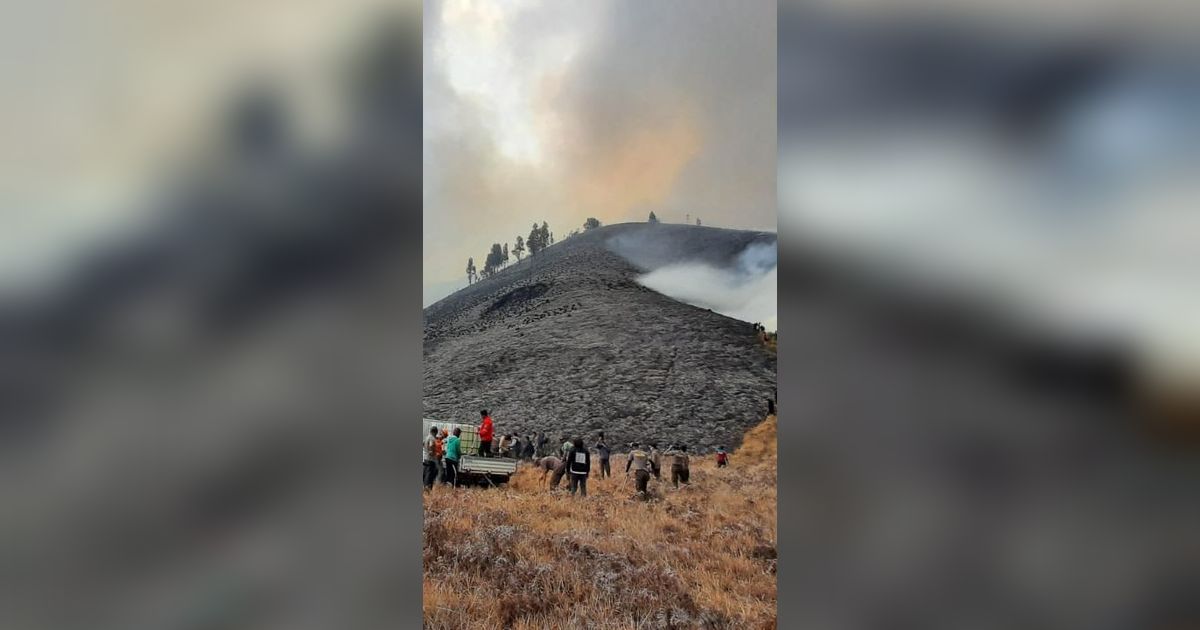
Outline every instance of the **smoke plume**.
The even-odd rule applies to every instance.
[[[655,269],[643,275],[639,280],[644,286],[681,301],[745,321],[762,323],[768,330],[775,331],[777,324],[777,243],[751,243],[742,250],[730,265],[721,267],[699,262],[676,263]]]

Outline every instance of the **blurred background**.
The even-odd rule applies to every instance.
[[[1029,628],[1193,628],[1200,622],[1198,525],[1200,394],[1200,214],[1200,57],[1195,6],[1164,2],[887,2],[831,0],[781,3],[779,14],[779,189],[781,261],[780,460],[781,519],[791,522],[781,542],[780,617],[796,627]]]
[[[420,55],[421,7],[414,2],[257,2],[6,0],[0,4],[0,270],[0,498],[0,628],[390,628],[419,609],[419,485],[397,482],[407,473],[394,451],[407,403],[414,419],[419,412]]]

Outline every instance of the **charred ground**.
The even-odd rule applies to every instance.
[[[776,357],[758,342],[753,325],[675,300],[638,284],[639,274],[664,265],[687,262],[729,266],[750,243],[774,243],[775,234],[679,225],[620,224],[592,230],[555,244],[539,254],[433,304],[424,310],[424,413],[431,418],[473,422],[484,407],[492,411],[499,434],[514,432],[524,435],[544,429],[553,439],[564,433],[589,435],[604,429],[611,443],[645,440],[689,443],[693,448],[737,445],[746,429],[761,420],[766,410],[765,398],[776,395]]]

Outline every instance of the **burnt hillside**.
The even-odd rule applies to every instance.
[[[776,387],[776,358],[757,342],[753,325],[683,303],[639,285],[639,273],[667,264],[698,261],[718,266],[730,265],[748,244],[775,241],[775,234],[678,225],[621,224],[596,229],[565,240],[526,260],[433,304],[424,310],[424,407],[427,418],[476,422],[480,408],[491,409],[499,434],[514,432],[524,435],[544,429],[553,439],[564,433],[590,435],[604,429],[611,443],[646,440],[687,443],[694,448],[736,445],[745,430],[760,420]]]

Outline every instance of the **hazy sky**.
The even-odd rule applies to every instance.
[[[774,2],[733,3],[709,0],[647,3],[634,0],[578,3],[526,0],[476,2],[447,0],[424,3],[424,279],[426,304],[464,284],[466,259],[474,255],[478,266],[492,242],[510,243],[527,234],[533,221],[548,221],[555,236],[562,236],[593,215],[605,223],[644,219],[653,210],[663,221],[683,221],[686,213],[710,225],[775,230],[776,10]]]
[[[6,140],[0,144],[0,285],[37,272],[64,259],[64,253],[137,219],[137,200],[162,178],[164,166],[198,148],[211,135],[204,132],[224,111],[233,90],[249,77],[267,75],[287,83],[292,108],[320,107],[316,96],[333,95],[328,83],[336,78],[341,54],[359,40],[365,26],[382,8],[408,8],[415,3],[390,0],[306,0],[301,7],[287,0],[236,2],[232,0],[7,0],[0,3],[0,136]]]

